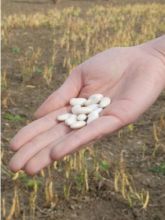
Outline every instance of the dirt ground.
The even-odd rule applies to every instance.
[[[66,8],[72,6],[76,6],[80,7],[85,10],[88,8],[97,4],[98,5],[104,5],[108,4],[115,5],[120,5],[131,4],[133,5],[139,3],[147,4],[148,3],[164,3],[164,0],[125,0],[121,1],[111,0],[90,0],[92,1],[84,0],[57,0],[57,3],[55,4],[54,5],[53,0],[11,0],[13,1],[7,0],[2,0],[2,14],[7,15],[13,14],[16,13],[23,13],[27,14],[37,12],[45,12],[50,9],[55,8],[61,9]]]
[[[158,172],[152,172],[150,169],[165,162],[165,128],[159,131],[159,146],[154,155],[156,141],[153,132],[153,124],[160,125],[161,121],[161,117],[165,117],[165,90],[152,107],[135,123],[132,132],[126,128],[121,132],[120,137],[118,133],[111,135],[96,143],[94,146],[103,156],[113,163],[120,158],[121,151],[125,152],[125,159],[127,168],[134,178],[137,186],[149,191],[150,195],[150,201],[147,210],[143,210],[137,206],[130,207],[118,193],[114,192],[113,185],[113,180],[109,183],[103,182],[100,188],[97,183],[91,185],[90,191],[84,195],[73,195],[68,202],[61,199],[51,215],[41,207],[42,210],[38,210],[36,219],[42,219],[71,220],[75,219],[84,220],[165,220],[165,175]],[[20,76],[17,72],[17,67],[14,61],[15,57],[11,52],[11,46],[2,46],[2,69],[7,68],[9,81],[8,91],[3,91],[3,96],[10,93],[10,99],[6,108],[5,103],[5,99],[2,98],[3,109],[2,110],[2,139],[4,152],[3,164],[7,166],[8,161],[12,154],[8,149],[8,142],[15,132],[31,119],[34,111],[45,98],[64,81],[65,76],[62,70],[56,73],[50,86],[46,86],[42,79],[38,76],[32,80],[28,81],[26,85],[22,84]],[[85,9],[95,4],[111,4],[115,5],[129,3],[133,4],[143,2],[155,2],[164,3],[164,0],[140,1],[136,0],[114,1],[84,1],[82,0],[76,1],[59,0],[56,5],[47,0],[38,0],[34,1],[22,0],[2,0],[2,16],[5,16],[16,13],[23,13],[27,14],[37,12],[45,12],[49,9],[56,8],[60,9],[71,6],[78,6]],[[51,45],[48,39],[49,34],[49,30],[34,30],[26,35],[23,43],[19,37],[21,31],[14,34],[18,37],[13,38],[10,45],[16,45],[21,48],[26,48],[31,44],[36,45],[40,45],[39,37],[42,33],[42,45],[45,41],[48,49],[43,58],[45,63],[47,59],[47,54]],[[2,193],[10,199],[11,195],[12,181],[6,175],[2,173]],[[20,115],[26,119],[25,121],[14,122],[7,119],[4,116],[6,112]],[[30,219],[26,215],[26,219]],[[32,84],[32,87],[27,86]]]

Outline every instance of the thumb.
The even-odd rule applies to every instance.
[[[50,112],[60,108],[67,104],[69,102],[70,98],[75,97],[78,95],[81,89],[82,85],[82,80],[80,67],[78,67],[74,69],[66,80],[61,87],[52,93],[41,105],[36,111],[34,115],[35,118],[39,118],[49,113]]]

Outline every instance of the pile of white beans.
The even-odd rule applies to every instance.
[[[70,126],[70,128],[75,129],[77,129],[83,127],[99,117],[99,113],[106,107],[111,103],[111,99],[109,97],[105,97],[101,94],[93,94],[95,95],[91,95],[88,99],[84,98],[72,98],[70,101],[70,105],[72,106],[71,111],[71,113],[67,113],[63,114],[57,116],[57,120],[60,121],[64,121],[66,125]]]

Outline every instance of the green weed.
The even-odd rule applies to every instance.
[[[16,122],[21,122],[25,121],[26,117],[21,115],[9,113],[8,112],[4,114],[3,117],[5,119],[9,121]]]
[[[21,48],[17,47],[12,47],[11,50],[13,54],[19,54],[21,52]]]
[[[165,175],[165,163],[160,163],[162,164],[154,166],[148,170],[150,170],[150,171],[156,174],[163,175]]]

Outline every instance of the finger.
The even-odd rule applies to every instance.
[[[48,113],[52,111],[60,108],[67,104],[69,102],[70,98],[75,97],[78,95],[82,86],[82,81],[81,72],[79,67],[76,68],[76,69],[72,71],[72,72],[62,86],[47,98],[45,102],[39,107],[35,113],[35,117],[38,118],[43,116]]]
[[[51,164],[53,161],[50,156],[50,153],[52,148],[52,144],[49,144],[48,146],[43,149],[39,152],[25,164],[24,169],[24,170],[27,174],[32,175],[36,174],[41,170]],[[53,145],[55,144],[54,142]]]
[[[42,169],[52,163],[53,161],[50,156],[52,148],[61,141],[58,140],[58,142],[49,144],[49,145],[38,153],[31,159],[26,164],[24,169],[28,174],[33,175],[37,173]],[[75,131],[72,131],[72,132],[68,134],[67,133],[65,137],[62,138],[68,138],[69,135],[70,137],[70,134],[74,135]],[[101,135],[105,135],[104,134],[100,134],[96,136],[98,139]],[[115,126],[113,129],[115,130]],[[92,138],[92,137],[93,136],[89,137]],[[80,145],[81,147],[81,142]],[[69,146],[68,144],[67,146]],[[109,132],[109,129],[108,130]],[[62,139],[61,140],[62,142]]]
[[[109,133],[111,133],[119,129],[122,125],[120,120],[114,116],[104,116],[92,122],[86,126],[78,130],[72,132],[68,134],[58,143],[53,147],[50,155],[53,160],[58,160],[65,156],[66,155],[71,153],[77,150],[83,145],[89,142],[100,138],[105,135]]]
[[[68,112],[69,108],[70,107],[65,107],[56,111],[54,111],[43,117],[30,123],[30,124],[21,129],[14,137],[10,142],[10,147],[13,151],[17,151],[20,147],[29,141],[37,135],[40,134],[56,125],[57,123],[56,119],[57,115],[61,114],[65,112]]]
[[[10,169],[14,171],[15,172],[21,169],[25,164],[31,158],[38,152],[52,142],[58,139],[62,136],[69,132],[70,128],[65,125],[62,123],[56,126],[55,126],[47,131],[43,133],[42,133],[34,138],[29,142],[23,146],[22,147],[12,158],[9,164]]]

